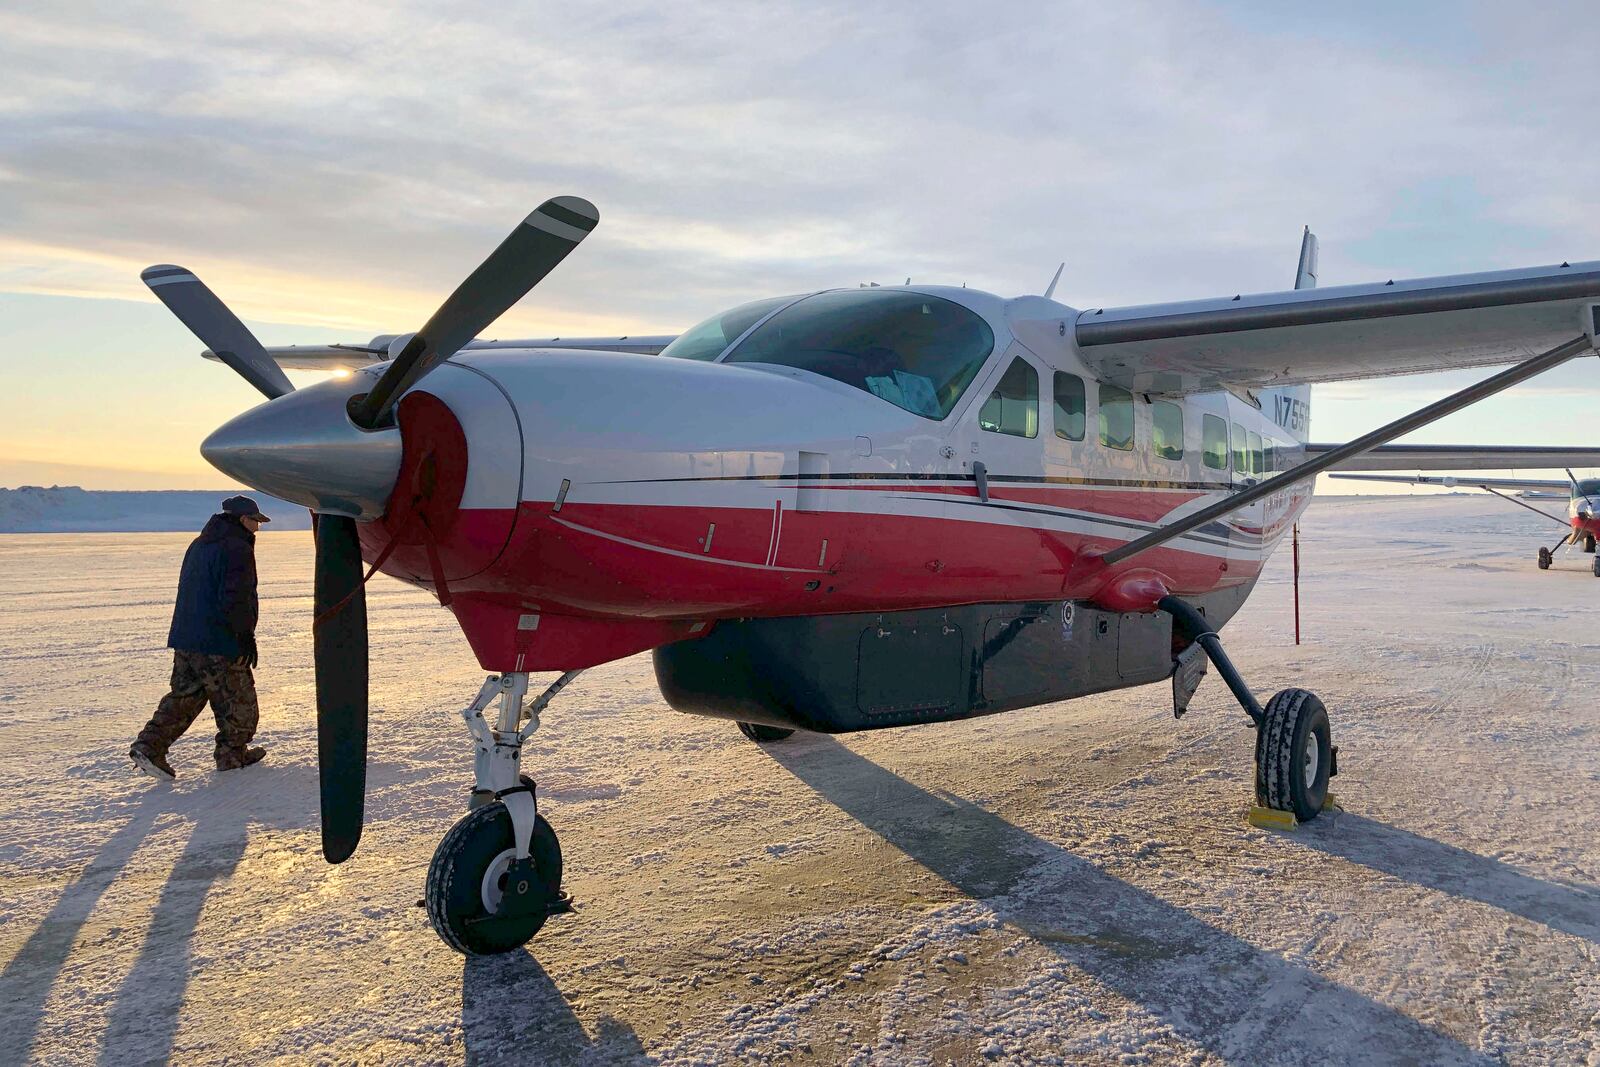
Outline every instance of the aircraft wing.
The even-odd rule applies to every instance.
[[[1479,446],[1399,444],[1379,446],[1335,465],[1334,470],[1357,471],[1483,470],[1502,469],[1555,469],[1600,466],[1600,447],[1526,446]],[[1332,444],[1309,443],[1305,446],[1307,459],[1312,459],[1339,446]],[[1571,483],[1563,480],[1552,484],[1564,489]]]
[[[264,350],[281,368],[300,370],[327,370],[352,369],[389,360],[389,343],[398,335],[375,338],[366,345],[347,344],[268,346]],[[615,351],[648,354],[660,353],[677,335],[641,335],[605,338],[565,338],[473,341],[464,346],[464,350],[547,348]],[[201,353],[205,359],[217,360],[217,356],[209,349]]]
[[[1572,483],[1566,479],[1558,480],[1483,478],[1445,476],[1441,477],[1423,476],[1404,476],[1334,473],[1330,477],[1339,479],[1429,485],[1451,488],[1461,487],[1491,489],[1570,491]]]
[[[471,343],[467,347],[475,350],[505,348],[537,348],[594,350],[643,354],[657,354],[675,339],[678,335],[637,335],[633,336],[589,338],[565,338],[477,341]]]
[[[1080,356],[1099,377],[1140,392],[1183,394],[1233,387],[1255,388],[1515,363],[1595,329],[1589,305],[1600,300],[1600,261],[1526,269],[1236,296],[1189,302],[1086,310],[1074,319],[1074,335]]]

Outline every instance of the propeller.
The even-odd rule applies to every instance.
[[[360,838],[363,820],[368,722],[368,635],[361,553],[356,521],[348,517],[323,514],[316,521],[313,641],[318,714],[318,756],[324,857],[331,863],[340,863],[352,854]]]
[[[323,853],[331,864],[345,861],[358,846],[363,824],[368,720],[368,635],[361,547],[356,519],[327,512],[314,515],[315,559],[313,639],[318,711],[318,749]],[[417,334],[399,337],[392,362],[365,396],[357,396],[346,411],[358,427],[374,431],[393,425],[393,412],[402,395],[496,320],[556,267],[598,224],[598,214],[591,202],[565,195],[547,201],[534,211],[464,280]],[[272,400],[294,391],[283,372],[233,313],[192,273],[180,267],[161,265],[147,268],[141,276],[161,301],[223,361]],[[294,462],[304,464],[308,457],[302,449]]]
[[[175,265],[163,264],[149,267],[141,272],[141,278],[163,304],[223,362],[270,399],[292,392],[293,387],[282,370],[248,329],[214,293],[189,270]]]
[[[589,201],[564,195],[547,201],[529,215],[452,294],[416,335],[412,336],[368,394],[350,413],[357,424],[371,429],[385,423],[400,395],[484,330],[553,270],[598,224],[598,212]]]

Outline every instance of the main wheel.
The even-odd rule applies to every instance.
[[[738,721],[737,725],[741,733],[752,741],[761,742],[773,742],[785,739],[795,733],[794,729],[774,727],[768,725]]]
[[[1586,553],[1592,554],[1596,552],[1596,537],[1592,534],[1586,534],[1584,544],[1582,551]]]
[[[1537,562],[1539,569],[1544,570],[1548,570],[1551,565],[1552,559],[1552,554],[1548,548],[1541,546],[1538,553]]]
[[[1307,690],[1291,688],[1279,692],[1267,703],[1257,736],[1256,753],[1256,796],[1258,805],[1294,813],[1299,821],[1310,821],[1319,814],[1326,799],[1333,758],[1329,718],[1320,698]]]
[[[530,914],[507,917],[496,916],[515,855],[511,817],[503,804],[497,801],[469,812],[449,830],[436,849],[427,876],[425,898],[427,913],[441,939],[466,955],[487,955],[508,951],[526,943],[543,927],[549,913],[541,908]],[[544,900],[551,904],[559,898],[562,861],[558,837],[542,815],[537,816],[529,851]]]

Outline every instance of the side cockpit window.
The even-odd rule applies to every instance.
[[[980,428],[986,431],[1028,438],[1036,438],[1038,427],[1038,373],[1024,358],[1016,357],[1012,362],[994,390],[982,405],[978,418]]]

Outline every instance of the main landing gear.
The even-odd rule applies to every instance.
[[[429,867],[424,900],[429,917],[442,939],[465,955],[484,955],[509,951],[531,940],[551,915],[572,910],[569,898],[561,891],[562,859],[558,837],[537,809],[535,781],[519,772],[520,746],[538,729],[541,710],[581,672],[571,671],[563,675],[524,709],[529,677],[521,672],[487,678],[474,702],[461,712],[475,743],[475,782],[467,814],[442,838]],[[491,728],[484,712],[499,697],[497,724]]]
[[[1257,729],[1255,753],[1256,775],[1255,789],[1256,805],[1249,816],[1253,825],[1292,829],[1297,823],[1314,819],[1329,803],[1329,781],[1337,772],[1337,747],[1332,744],[1329,716],[1319,697],[1307,690],[1292,687],[1278,692],[1262,709],[1223,650],[1215,631],[1195,608],[1177,597],[1166,596],[1156,606],[1173,616],[1175,624],[1202,648]]]

